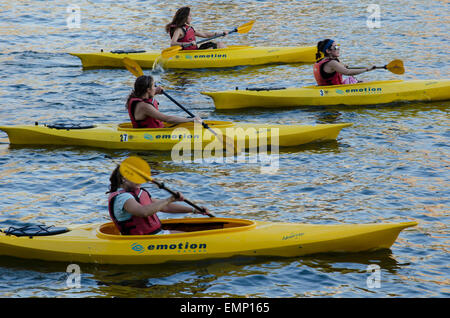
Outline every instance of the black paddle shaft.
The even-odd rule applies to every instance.
[[[162,93],[173,102],[178,106],[181,108],[192,117],[195,117],[195,115],[174,99],[163,90]]]
[[[157,181],[153,180],[150,181],[155,184],[161,189],[165,190],[170,193],[177,198],[179,198],[179,193],[172,190],[166,187],[165,187],[164,183],[161,183]],[[185,201],[186,203],[202,213],[211,217],[213,217],[215,216],[207,212],[206,211],[205,209],[198,206],[190,201],[186,199],[184,199],[184,203]]]
[[[374,70],[375,69],[387,69],[387,65],[383,65],[385,66],[375,66]],[[364,69],[368,67],[359,67],[355,66],[353,67],[348,67],[348,69]]]
[[[162,93],[173,102],[182,109],[188,114],[192,117],[195,117],[195,115],[187,109],[177,101],[168,94],[163,90]],[[202,126],[206,129],[210,129],[210,127],[204,122],[202,122]]]
[[[219,37],[221,37],[225,35],[225,33],[220,33],[222,34],[216,35],[215,36],[205,39],[195,42],[198,44],[201,44],[207,42],[208,42]],[[238,29],[236,28],[234,29],[227,34],[238,32]],[[186,47],[192,45],[190,44],[184,44],[181,46]]]

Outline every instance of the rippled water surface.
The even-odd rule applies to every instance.
[[[172,96],[205,118],[240,122],[302,124],[350,122],[354,125],[343,130],[336,142],[281,149],[277,174],[263,174],[259,162],[209,163],[204,161],[181,163],[173,162],[169,153],[117,151],[71,147],[28,148],[9,146],[5,133],[0,132],[0,227],[33,223],[62,224],[102,222],[107,220],[107,201],[108,177],[117,162],[136,152],[148,160],[158,177],[193,201],[208,206],[217,216],[263,220],[324,224],[417,221],[420,225],[403,231],[390,250],[350,255],[325,255],[286,259],[236,259],[150,266],[119,266],[81,265],[81,288],[67,287],[67,264],[30,261],[0,257],[0,297],[386,297],[448,297],[450,293],[449,255],[449,102],[395,104],[366,107],[338,107],[307,109],[248,110],[237,112],[216,112],[211,100],[199,92],[259,86],[300,86],[313,84],[312,66],[299,64],[233,68],[229,69],[161,71],[153,74]],[[0,0],[0,125],[64,122],[69,123],[114,123],[128,121],[124,103],[135,78],[126,69],[82,70],[80,60],[66,53],[121,49],[158,49],[167,47],[168,39],[163,29],[177,9],[186,3],[177,1],[106,1],[76,1],[81,11],[80,28],[67,28],[67,1],[6,1]],[[395,58],[404,60],[406,73],[400,77],[386,71],[376,71],[360,75],[360,79],[440,79],[449,77],[448,1],[403,1],[378,1],[381,26],[375,29],[367,27],[369,1],[197,1],[192,5],[194,24],[198,29],[227,30],[253,19],[257,21],[249,34],[229,36],[223,40],[226,44],[248,44],[262,46],[281,46],[314,45],[323,38],[335,38],[341,45],[342,60],[349,65],[383,65]],[[367,285],[369,264],[381,267],[381,287],[373,288]],[[160,97],[161,108],[168,114],[185,115],[165,97]],[[167,195],[155,189],[153,195],[160,198]]]

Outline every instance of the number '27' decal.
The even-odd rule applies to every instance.
[[[120,137],[120,141],[123,142],[127,142],[128,140],[128,134],[121,134]]]

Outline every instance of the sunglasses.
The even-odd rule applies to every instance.
[[[334,47],[330,47],[331,50],[335,51],[336,50],[340,50],[340,45],[339,44],[335,44]]]

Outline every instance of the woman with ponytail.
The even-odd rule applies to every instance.
[[[191,11],[190,7],[183,7],[178,9],[173,18],[172,22],[166,25],[165,29],[167,33],[169,33],[171,40],[171,46],[179,45],[181,46],[185,45],[189,43],[190,45],[182,48],[185,50],[190,50],[215,48],[225,48],[226,46],[221,42],[216,43],[214,42],[209,42],[205,43],[198,47],[196,43],[196,37],[209,38],[221,34],[227,35],[228,34],[227,30],[221,33],[215,32],[205,32],[197,31],[193,28],[191,24],[192,20]]]
[[[143,75],[137,78],[134,85],[134,89],[129,96],[127,100],[126,105],[133,128],[163,128],[164,126],[163,122],[173,123],[173,124],[189,122],[193,122],[195,121],[201,123],[201,119],[197,117],[191,118],[185,118],[177,116],[166,115],[159,111],[159,104],[154,97],[157,94],[162,94],[163,90],[161,87],[155,87],[154,79],[150,76]]]
[[[154,199],[146,189],[142,188],[140,184],[136,184],[123,177],[120,172],[120,166],[117,166],[110,176],[110,186],[108,202],[109,213],[112,220],[122,235],[172,234],[177,232],[162,229],[162,224],[156,213],[158,212],[175,213],[190,213],[197,214],[196,210],[187,206],[173,202],[180,202],[184,200],[183,195],[177,191],[177,196],[172,196],[165,199]],[[210,212],[207,208],[203,207],[205,215]]]
[[[336,44],[334,40],[326,39],[317,43],[316,63],[313,68],[316,81],[319,86],[328,85],[353,84],[359,82],[351,75],[356,75],[376,69],[375,67],[358,69],[349,69],[339,61],[338,57],[340,56],[340,48],[338,44]],[[343,75],[351,76],[343,80]]]

